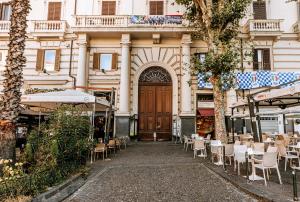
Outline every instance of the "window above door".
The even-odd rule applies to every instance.
[[[61,19],[62,3],[60,2],[49,2],[48,5],[48,18],[46,18],[50,21],[60,21]]]
[[[149,15],[164,15],[164,1],[150,1],[149,4]]]
[[[102,1],[102,7],[101,11],[102,9],[101,14],[104,15],[116,15],[116,1]]]

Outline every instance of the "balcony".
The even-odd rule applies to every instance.
[[[250,19],[246,25],[245,31],[249,34],[251,39],[253,39],[259,37],[272,37],[276,40],[278,40],[282,34],[283,30],[282,29],[282,24],[283,20],[277,19],[256,20],[255,20]]]
[[[184,20],[181,15],[152,16],[131,16],[125,15],[123,16],[75,16],[75,21],[73,29],[76,31],[92,31],[90,32],[97,31],[109,32],[136,31],[159,31],[164,32],[172,30],[176,31],[177,30],[186,30],[187,21]]]
[[[298,36],[298,41],[300,41],[300,22],[296,22],[298,23],[294,24],[293,29],[295,34],[296,33]]]
[[[10,27],[10,21],[0,21],[0,36],[5,37],[5,36],[8,37],[8,35]]]
[[[56,38],[63,39],[65,34],[67,25],[65,21],[30,21],[29,29],[29,33],[35,38],[47,37],[48,38]]]
[[[36,39],[42,37],[63,39],[64,36],[66,31],[66,22],[64,21],[29,21],[28,26],[27,32]],[[10,21],[0,21],[0,37],[9,37]]]

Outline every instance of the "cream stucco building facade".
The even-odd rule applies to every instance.
[[[212,94],[211,88],[199,88],[197,77],[191,75],[189,68],[192,56],[197,53],[204,55],[207,51],[206,42],[193,40],[186,26],[187,22],[180,17],[184,12],[184,7],[177,5],[171,0],[31,0],[32,9],[28,18],[28,37],[25,54],[27,58],[27,64],[24,70],[24,89],[37,88],[49,89],[56,88],[75,88],[92,93],[96,91],[109,91],[112,87],[116,89],[115,103],[116,107],[115,118],[115,135],[124,135],[129,133],[129,116],[140,113],[141,105],[140,77],[148,68],[159,67],[165,70],[171,79],[170,98],[166,95],[172,110],[165,112],[171,119],[165,118],[172,128],[173,119],[181,120],[181,133],[195,133],[196,125],[195,117],[198,108],[213,108],[213,104],[209,102],[198,102],[198,96]],[[287,3],[283,0],[266,0],[263,6],[265,12],[261,19],[253,19],[256,6],[250,5],[249,14],[241,23],[243,30],[241,37],[245,46],[245,51],[250,48],[246,45],[249,40],[258,51],[258,63],[268,63],[266,70],[261,64],[256,70],[265,70],[276,72],[294,72],[300,70],[300,54],[299,3],[295,2]],[[9,21],[3,13],[9,12],[9,8],[6,8],[6,0],[1,0],[2,14],[0,24],[0,72],[4,69],[8,41]],[[227,93],[227,106],[236,101],[236,97],[241,94],[233,90]],[[149,116],[147,128],[155,128],[161,125],[158,117],[153,120]],[[253,71],[253,61],[244,61],[245,71]],[[269,61],[264,57],[263,52],[267,52],[269,56]],[[4,78],[0,76],[0,86]]]

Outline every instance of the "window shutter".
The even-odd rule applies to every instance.
[[[163,13],[164,8],[163,10],[164,4],[163,6],[164,2],[162,1],[150,1],[149,14],[152,15],[163,15],[164,11]]]
[[[4,20],[3,11],[3,3],[0,3],[0,14],[1,20]]]
[[[116,7],[116,1],[103,1],[102,4],[102,15],[115,15]]]
[[[61,57],[61,49],[57,49],[56,51],[55,60],[55,71],[60,71],[60,67]]]
[[[263,70],[271,70],[270,59],[270,49],[264,49],[263,52]]]
[[[255,48],[253,51],[253,70],[256,71],[260,68],[257,67],[259,66],[258,61],[258,52]]]
[[[163,1],[157,1],[157,14],[155,15],[163,15]]]
[[[266,5],[265,1],[262,1],[258,2],[253,2],[253,10],[254,14],[252,15],[254,15],[254,19],[266,19]]]
[[[157,6],[156,1],[150,1],[150,9],[149,14],[152,15],[156,15],[156,4]]]
[[[52,21],[50,20],[56,21],[61,20],[61,2],[49,2],[48,7],[48,20]]]
[[[100,54],[98,53],[94,53],[93,56],[93,70],[99,70],[100,68]]]
[[[117,70],[118,68],[118,54],[117,53],[113,53],[112,56],[112,70]]]
[[[42,49],[38,49],[37,52],[36,67],[36,71],[43,71],[44,67],[44,57],[45,51]]]

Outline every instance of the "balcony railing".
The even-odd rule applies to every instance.
[[[154,16],[139,16],[135,15],[137,16],[76,16],[75,19],[75,27],[100,27],[98,28],[113,27],[119,28],[126,27],[138,27],[142,26],[143,27],[151,26],[158,27],[156,26],[167,27],[181,27],[186,23],[180,15]]]
[[[0,21],[0,33],[8,33],[10,28],[10,21]]]
[[[66,22],[64,21],[31,21],[32,25],[32,30],[29,31],[33,32],[65,32],[66,30]]]
[[[247,31],[250,32],[281,32],[282,30],[282,24],[281,26],[282,20],[278,19],[268,19],[266,20],[249,20],[247,26]]]

